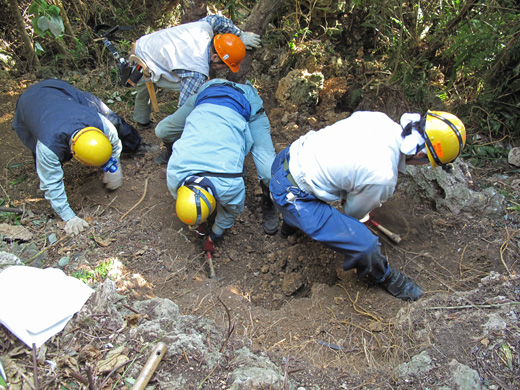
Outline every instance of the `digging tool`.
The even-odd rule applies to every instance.
[[[112,43],[109,39],[113,38],[113,33],[120,30],[128,30],[133,29],[133,27],[127,26],[116,26],[112,27],[105,24],[101,24],[94,27],[93,30],[95,37],[94,42],[101,42],[105,47],[109,49],[113,56],[116,60],[118,64],[119,75],[122,85],[124,85],[130,74],[131,70],[126,59],[119,54],[116,49]],[[103,30],[108,30],[102,33]]]
[[[128,58],[130,63],[134,62],[142,67],[143,76],[145,81],[148,92],[152,103],[152,107],[154,112],[159,112],[159,109],[154,85],[151,79],[151,75],[149,69],[143,61],[138,57],[133,54]]]
[[[216,275],[215,270],[213,265],[212,256],[211,252],[207,251],[206,254],[208,261],[210,272],[209,277],[212,279],[216,279]]]
[[[163,342],[159,342],[154,349],[150,355],[145,365],[141,371],[138,377],[131,390],[144,390],[156,370],[158,365],[162,359],[165,354],[167,349],[165,344]]]
[[[369,219],[370,223],[375,227],[388,236],[394,243],[398,244],[401,240],[400,236],[398,234],[394,233],[377,222],[372,219]]]

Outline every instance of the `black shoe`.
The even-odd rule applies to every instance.
[[[291,235],[295,234],[298,230],[298,229],[292,226],[291,226],[284,222],[282,222],[281,231],[281,235],[283,238],[287,238]]]
[[[163,144],[165,148],[165,150],[160,153],[155,159],[155,163],[159,165],[167,165],[170,157],[172,153],[173,143],[163,141]]]
[[[399,271],[389,266],[389,273],[383,281],[377,283],[386,289],[389,293],[398,298],[407,301],[415,301],[422,297],[424,293],[423,289],[407,276]]]
[[[145,156],[147,152],[151,151],[155,148],[153,145],[142,142],[141,142],[138,147],[135,151],[131,152],[131,156],[135,158],[140,158]]]
[[[154,122],[152,121],[148,121],[148,122],[144,124],[137,122],[136,121],[136,126],[137,130],[143,130],[151,128],[155,127],[154,126]]]
[[[154,160],[157,165],[167,165],[170,157],[171,155],[171,151],[165,150],[164,150],[154,159],[156,160]]]
[[[267,202],[262,201],[261,205],[262,211],[262,220],[263,228],[265,233],[271,235],[275,234],[277,232],[279,223],[279,214],[272,202],[273,201]]]

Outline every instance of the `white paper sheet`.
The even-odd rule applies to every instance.
[[[11,266],[0,273],[0,322],[28,346],[32,347],[33,343],[38,347],[44,344],[48,339],[62,330],[75,313],[79,311],[88,299],[94,290],[74,277],[67,276],[63,271],[53,268],[42,269],[24,266]]]

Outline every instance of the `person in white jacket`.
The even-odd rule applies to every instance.
[[[434,167],[447,165],[457,158],[465,144],[466,132],[463,123],[455,116],[445,112],[429,111],[423,116],[416,114],[404,114],[398,124],[382,112],[355,112],[350,117],[318,131],[311,131],[298,139],[277,155],[272,167],[270,190],[276,208],[282,213],[283,221],[281,230],[282,236],[288,236],[298,229],[330,248],[344,255],[343,269],[356,269],[359,277],[367,276],[398,298],[405,300],[418,300],[423,294],[422,288],[401,272],[390,266],[380,251],[378,238],[361,222],[374,208],[378,207],[393,195],[397,182],[398,172],[404,172],[406,164],[430,164]],[[343,205],[343,212],[338,211],[330,202],[341,201]]]
[[[104,170],[103,180],[108,190],[115,190],[122,185],[123,177],[120,159],[122,144],[116,127],[127,124],[113,112],[104,110],[105,105],[94,95],[80,90],[61,80],[48,79],[32,85],[19,97],[12,126],[23,143],[33,154],[37,173],[40,180],[40,188],[56,213],[66,222],[64,229],[67,234],[78,234],[89,226],[85,220],[77,216],[68,203],[63,180],[63,164],[73,158],[86,165],[100,167]]]
[[[150,71],[152,80],[157,87],[173,90],[180,91],[178,106],[182,106],[187,99],[199,90],[209,76],[210,66],[216,69],[228,67],[234,72],[238,72],[241,62],[245,56],[245,49],[252,49],[260,46],[260,35],[250,32],[245,32],[236,27],[230,19],[216,15],[210,15],[196,22],[187,23],[160,30],[141,37],[135,42],[135,55],[143,61]],[[151,104],[145,83],[142,78],[137,84],[137,91],[135,102],[133,119],[143,128],[150,127]],[[218,33],[221,45],[220,50],[214,46]],[[236,43],[243,43],[242,48]]]

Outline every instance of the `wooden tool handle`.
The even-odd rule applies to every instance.
[[[371,223],[377,228],[389,237],[394,243],[398,244],[401,240],[400,236],[395,233],[394,233],[378,223],[377,221],[371,220]]]
[[[144,390],[149,382],[157,367],[167,350],[166,346],[163,342],[159,342],[154,349],[150,355],[146,363],[131,390]]]
[[[212,259],[212,255],[211,252],[206,252],[207,260],[208,258],[208,263],[210,271],[209,276],[212,279],[216,279],[216,275]]]

